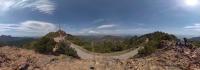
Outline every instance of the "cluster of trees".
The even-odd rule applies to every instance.
[[[13,46],[20,47],[27,43],[29,43],[37,39],[37,38],[23,37],[13,37],[9,35],[7,36],[8,35],[4,35],[0,36],[0,46]]]
[[[158,49],[162,48],[162,46],[160,46],[160,44],[162,40],[173,41],[177,41],[178,40],[176,36],[172,35],[162,32],[156,32],[148,34],[147,34],[140,37],[142,39],[143,39],[144,42],[144,39],[148,39],[148,42],[143,44],[144,48],[139,50],[139,55],[141,56],[145,56],[150,54],[154,52]]]
[[[72,38],[71,36],[72,40],[71,38],[70,41],[76,44],[81,46],[86,49],[93,52],[104,53],[108,53],[120,51],[128,49],[130,49],[130,45],[129,47],[126,43],[127,38],[123,38],[115,36],[104,36],[100,38],[98,37],[94,38],[90,40],[83,39],[76,37]]]
[[[79,38],[80,37],[69,35],[66,37],[66,41],[67,40],[77,45],[84,46],[91,44],[89,42],[89,41],[84,40]]]
[[[58,45],[58,49],[57,49],[56,53],[63,54],[77,58],[79,58],[79,56],[78,56],[76,51],[74,51],[76,50],[72,48],[64,42],[60,42]]]
[[[45,54],[56,55],[63,54],[69,56],[76,57],[74,58],[79,58],[76,51],[72,48],[70,47],[70,43],[64,42],[65,41],[58,43],[56,43],[53,38],[58,36],[59,35],[58,32],[52,32],[43,37],[39,39],[28,44],[26,44],[22,47],[28,49],[32,49],[39,53]],[[54,46],[57,46],[57,50],[55,51],[52,50],[56,47]]]
[[[123,41],[115,40],[109,40],[105,41],[92,41],[91,44],[90,44],[86,46],[84,46],[84,48],[90,51],[101,53],[109,53],[118,51],[122,51],[122,50],[126,49],[125,44],[124,45]]]
[[[52,38],[46,37],[42,37],[42,38],[38,40],[31,43],[30,44],[30,45],[26,47],[29,49],[33,49],[37,52],[45,54],[53,54],[53,48],[55,47],[56,43]]]
[[[191,43],[196,47],[200,47],[200,37],[194,37],[189,39],[188,39],[190,43]]]
[[[177,40],[176,36],[162,32],[153,32],[155,33],[146,34],[141,36],[125,37],[109,36],[104,36],[104,37],[92,40],[86,40],[82,39],[82,40],[76,37],[76,38],[71,39],[72,42],[78,45],[83,46],[83,48],[84,48],[90,51],[101,53],[109,53],[113,52],[122,51],[124,50],[137,48],[143,46],[141,47],[145,47],[139,51],[139,54],[142,55],[147,55],[152,53],[155,52],[156,49],[160,49],[159,48],[160,41],[165,40]],[[148,43],[145,43],[145,42],[148,38]]]
[[[200,47],[200,41],[191,41],[194,46],[199,47]]]

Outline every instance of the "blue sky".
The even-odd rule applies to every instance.
[[[144,34],[156,31],[162,31],[178,35],[187,35],[200,36],[200,0],[0,0],[0,34],[18,36],[40,36],[44,35],[49,32],[58,30],[57,29],[58,24],[61,24],[63,30],[64,30],[68,33],[76,35],[91,35],[95,34],[126,35]]]

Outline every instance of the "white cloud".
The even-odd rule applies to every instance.
[[[89,31],[88,32],[88,33],[93,34],[99,34],[99,32],[97,31],[91,30]]]
[[[111,28],[118,26],[114,24],[105,24],[107,25],[102,25],[97,27],[98,29]]]
[[[186,26],[183,28],[195,31],[200,31],[200,23],[196,23],[196,24],[190,26]]]
[[[0,11],[6,12],[7,11],[14,10],[12,9],[17,9],[32,8],[30,9],[35,10],[39,11],[43,13],[52,14],[55,9],[55,5],[52,1],[48,0],[0,0]]]
[[[12,27],[17,26],[14,24],[0,24],[0,31],[6,31],[12,29]]]
[[[101,33],[97,31],[99,30],[95,30],[94,28],[84,28],[86,29],[82,29],[78,32],[76,33],[85,35],[90,34],[97,34]]]
[[[32,32],[41,32],[45,33],[50,32],[56,30],[56,26],[54,24],[46,22],[38,21],[28,21],[21,23],[21,25],[18,29],[20,30]]]
[[[49,32],[57,30],[57,28],[54,24],[46,22],[38,21],[26,21],[24,22],[23,22],[19,24],[0,24],[0,30],[1,32],[12,31],[22,32],[35,33],[41,35],[45,34]]]
[[[148,28],[124,28],[110,29],[104,29],[90,28],[84,28],[86,29],[81,29],[79,33],[78,31],[78,34],[86,35],[91,34],[98,34],[107,35],[111,35],[126,34],[140,34],[152,32],[155,30]]]

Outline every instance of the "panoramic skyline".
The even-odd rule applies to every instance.
[[[0,35],[24,36],[41,36],[49,32],[58,30],[57,26],[60,24],[63,30],[64,30],[68,33],[76,35],[94,35],[99,34],[114,35],[128,35],[143,34],[152,32],[157,31],[161,31],[173,34],[180,35],[187,35],[200,36],[200,0],[55,0],[0,0]]]

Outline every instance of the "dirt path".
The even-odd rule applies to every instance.
[[[79,46],[74,44],[71,44],[71,47],[75,49],[77,52],[77,53],[79,56],[80,57],[83,59],[93,59],[94,57],[97,58],[108,58],[121,59],[122,60],[127,59],[131,57],[132,57],[138,53],[138,50],[141,48],[136,48],[135,50],[129,51],[129,52],[117,55],[107,55],[96,53],[91,52],[86,50]],[[111,52],[110,54],[112,54]]]
[[[120,51],[122,52],[108,53],[104,54],[91,52],[85,49],[80,46],[76,45],[72,43],[71,42],[71,47],[75,49],[76,50],[79,57],[83,59],[94,59],[94,57],[97,58],[108,58],[121,59],[122,60],[130,58],[136,55],[137,53],[138,55],[138,50],[141,48],[137,48],[133,50],[129,51],[130,50]],[[65,36],[63,37],[57,37],[53,39],[57,42],[61,41],[70,42],[66,40],[65,41]]]

